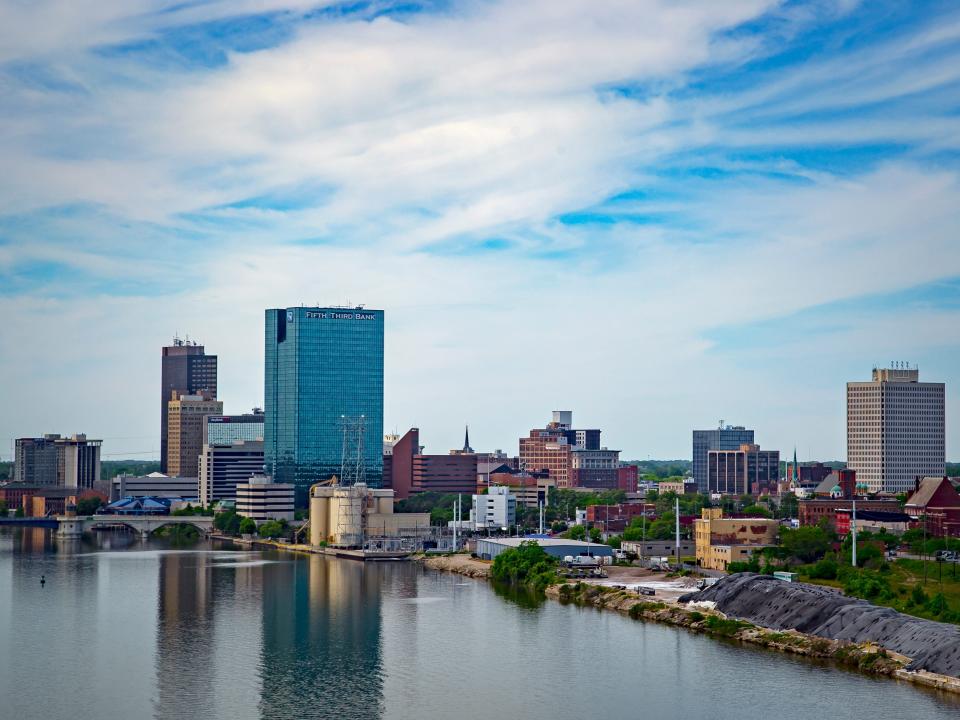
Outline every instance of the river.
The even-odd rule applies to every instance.
[[[519,602],[496,593],[488,583],[430,571],[414,563],[368,563],[278,552],[252,552],[203,542],[185,549],[108,533],[81,542],[55,541],[45,529],[0,532],[0,718],[53,720],[225,718],[230,720],[304,718],[459,718],[648,718],[733,719],[845,717],[930,719],[960,717],[960,699],[891,680],[871,678],[831,666],[692,634],[685,630],[634,621],[614,613],[546,603]]]

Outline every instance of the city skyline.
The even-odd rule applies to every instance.
[[[55,2],[1,7],[5,167],[0,183],[0,308],[6,323],[0,338],[0,456],[12,459],[12,439],[56,432],[104,439],[103,459],[161,457],[156,413],[157,348],[187,332],[218,357],[218,397],[229,415],[263,406],[263,309],[304,304],[364,304],[386,310],[384,431],[418,428],[430,454],[460,447],[465,423],[476,449],[516,451],[516,440],[554,409],[569,408],[625,459],[690,458],[690,431],[726,423],[754,428],[758,445],[804,459],[845,460],[845,386],[894,361],[910,360],[929,381],[946,383],[946,457],[959,460],[960,196],[957,101],[960,13],[950,3],[705,3],[674,11],[669,3],[465,3],[338,6],[271,0],[260,4],[137,4],[104,1],[95,13],[69,13]]]

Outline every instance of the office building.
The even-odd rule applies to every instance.
[[[263,472],[264,458],[263,442],[259,440],[240,440],[230,443],[204,445],[199,459],[198,496],[202,504],[209,505],[221,501],[236,501],[236,486]]]
[[[191,341],[174,338],[173,344],[162,348],[161,383],[161,443],[160,452],[161,472],[167,473],[168,443],[168,410],[167,405],[174,391],[180,395],[194,395],[205,391],[212,398],[217,398],[217,355],[205,355],[203,346]],[[193,471],[190,476],[196,476]]]
[[[190,477],[198,477],[198,463],[203,444],[203,439],[207,416],[212,415],[223,415],[223,404],[204,391],[195,395],[181,395],[174,390],[167,404],[168,418],[167,428],[168,432],[166,474],[173,476]]]
[[[58,449],[55,441],[61,438],[59,434],[48,434],[38,438],[16,438],[15,443],[15,463],[13,481],[19,483],[23,483],[31,486],[58,485]]]
[[[15,443],[15,458],[14,481],[34,486],[54,486],[78,489],[90,489],[100,480],[101,464],[100,456],[102,441],[87,438],[83,433],[64,438],[59,434],[47,434],[40,438],[18,438]]]
[[[90,489],[100,481],[101,469],[101,452],[102,440],[88,439],[85,434],[76,434],[70,437],[60,438],[55,441],[58,451],[58,485],[66,488],[79,489]]]
[[[610,450],[606,448],[592,449],[587,449],[581,446],[575,446],[570,453],[570,464],[567,476],[568,487],[586,488],[600,490],[619,489],[619,450]]]
[[[553,411],[553,420],[544,428],[531,429],[528,437],[519,438],[519,457],[520,469],[529,472],[547,472],[560,488],[576,487],[578,482],[582,482],[584,487],[597,487],[616,488],[618,483],[617,468],[619,464],[619,451],[611,451],[600,447],[600,429],[579,430],[572,428],[572,410]],[[573,456],[574,451],[584,452],[577,460]],[[577,471],[571,476],[571,468]]]
[[[891,368],[873,368],[871,382],[847,382],[847,466],[856,471],[859,479],[867,484],[872,492],[902,493],[912,490],[917,476],[943,476],[945,469],[945,387],[943,383],[919,382],[919,370],[898,365]]]
[[[477,459],[475,455],[440,455],[418,454],[412,457],[412,475],[410,489],[411,494],[426,492],[453,493],[462,493],[471,494],[476,491],[477,471]],[[395,463],[397,459],[396,453],[394,459]]]
[[[764,451],[754,444],[744,444],[735,450],[708,450],[708,490],[711,494],[732,495],[753,494],[751,495],[776,494],[779,476],[779,451]]]
[[[111,482],[110,495],[110,502],[114,502],[127,497],[152,497],[194,499],[198,499],[198,481],[196,477],[172,477],[158,472],[142,476],[120,475],[113,478]]]
[[[693,454],[692,459],[693,475],[697,485],[697,491],[702,494],[708,494],[708,451],[713,450],[737,450],[742,444],[754,444],[754,431],[741,426],[722,425],[716,429],[710,430],[693,430]]]
[[[206,417],[206,423],[204,429],[203,444],[228,444],[238,441],[262,441],[264,436],[264,414],[262,409],[254,408],[250,414],[230,415],[210,415]]]
[[[516,516],[517,498],[510,492],[510,488],[502,486],[491,486],[486,494],[476,494],[472,496],[472,506],[470,512],[470,522],[474,530],[497,529],[505,529],[515,524]]]
[[[292,521],[294,517],[294,507],[295,489],[292,483],[274,483],[269,476],[258,475],[236,485],[236,511],[238,515],[251,518],[258,523],[270,520],[283,520]]]
[[[292,307],[265,310],[265,467],[279,483],[292,483],[296,488],[298,506],[306,506],[308,488],[318,481],[345,474],[344,482],[363,482],[375,488],[382,484],[383,459],[384,311],[359,308]]]

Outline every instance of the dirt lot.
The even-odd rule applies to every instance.
[[[626,589],[635,591],[638,587],[654,590],[654,599],[666,602],[675,602],[678,597],[696,588],[697,579],[689,577],[667,577],[665,573],[652,571],[648,569],[636,567],[609,566],[605,568],[608,574],[607,578],[584,579],[583,582],[604,586],[623,585]]]

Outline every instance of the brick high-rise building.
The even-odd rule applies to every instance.
[[[181,395],[174,390],[167,404],[168,416],[167,474],[172,476],[189,477],[198,477],[198,463],[203,446],[204,430],[208,415],[223,415],[223,402],[214,399],[210,393],[204,392],[194,395]]]
[[[874,368],[871,382],[847,382],[847,467],[856,471],[859,482],[865,482],[873,493],[883,491],[895,493],[912,491],[917,476],[943,476],[945,471],[945,387],[943,383],[920,383],[917,368],[895,367],[888,369]]]
[[[600,429],[579,430],[572,428],[572,411],[553,411],[553,420],[544,428],[531,429],[528,437],[519,439],[519,453],[520,469],[529,472],[547,472],[558,488],[583,487],[602,489],[617,489],[618,482],[619,451],[600,447]]]
[[[160,456],[161,472],[170,474],[167,464],[168,452],[168,410],[167,405],[174,391],[181,395],[191,395],[206,391],[214,399],[217,395],[217,355],[205,355],[203,346],[196,343],[175,338],[172,345],[162,347],[161,378],[161,431]],[[189,475],[196,476],[196,469]]]

